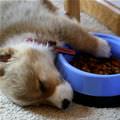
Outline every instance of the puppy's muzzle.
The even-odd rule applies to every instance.
[[[71,85],[66,81],[64,81],[64,82],[57,86],[55,91],[53,95],[50,97],[49,97],[48,101],[50,102],[55,106],[61,109],[67,109],[70,105],[72,101],[73,97],[73,91]]]
[[[62,109],[67,109],[69,106],[71,102],[69,100],[65,99],[62,101]]]

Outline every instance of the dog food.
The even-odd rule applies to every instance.
[[[112,58],[97,58],[91,55],[84,53],[80,53],[82,54],[77,54],[70,63],[72,65],[81,70],[92,73],[99,74],[107,75],[108,74],[116,74],[120,73],[120,60],[116,59],[111,57]]]

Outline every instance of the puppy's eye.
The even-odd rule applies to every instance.
[[[42,93],[46,92],[46,88],[47,89],[44,82],[39,81],[39,86],[40,90]]]

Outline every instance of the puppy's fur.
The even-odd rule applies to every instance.
[[[61,42],[65,39],[65,42],[70,44],[77,49],[79,49],[100,57],[110,57],[110,48],[107,42],[103,40],[99,40],[99,39],[92,36],[83,30],[78,23],[64,16],[59,16],[57,13],[57,8],[48,0],[34,0],[30,1],[24,0],[14,0],[12,1],[0,1],[0,17],[1,15],[0,22],[0,55],[11,55],[11,58],[6,62],[0,62],[0,72],[2,73],[0,77],[0,86],[5,95],[15,103],[23,106],[32,105],[38,103],[49,103],[59,108],[63,108],[68,107],[68,104],[63,106],[65,100],[70,102],[72,101],[73,93],[72,89],[69,83],[64,81],[54,64],[54,54],[49,46],[41,45],[36,44],[38,43],[29,43],[25,40],[29,38],[46,41],[51,40],[56,41],[57,43]]]

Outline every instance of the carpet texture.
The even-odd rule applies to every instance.
[[[68,110],[64,111],[62,111],[52,107],[42,105],[38,107],[33,107],[23,108],[16,105],[12,103],[0,92],[0,120],[120,120],[120,108],[108,108],[101,109],[90,107],[89,107],[78,105],[74,103],[72,105]],[[81,22],[80,24],[86,28],[91,29],[95,31],[99,31],[105,33],[110,33],[112,32],[106,29],[108,28],[105,27],[93,18],[83,13],[81,15]],[[63,0],[51,0],[60,8],[61,8],[60,12],[63,12]]]

